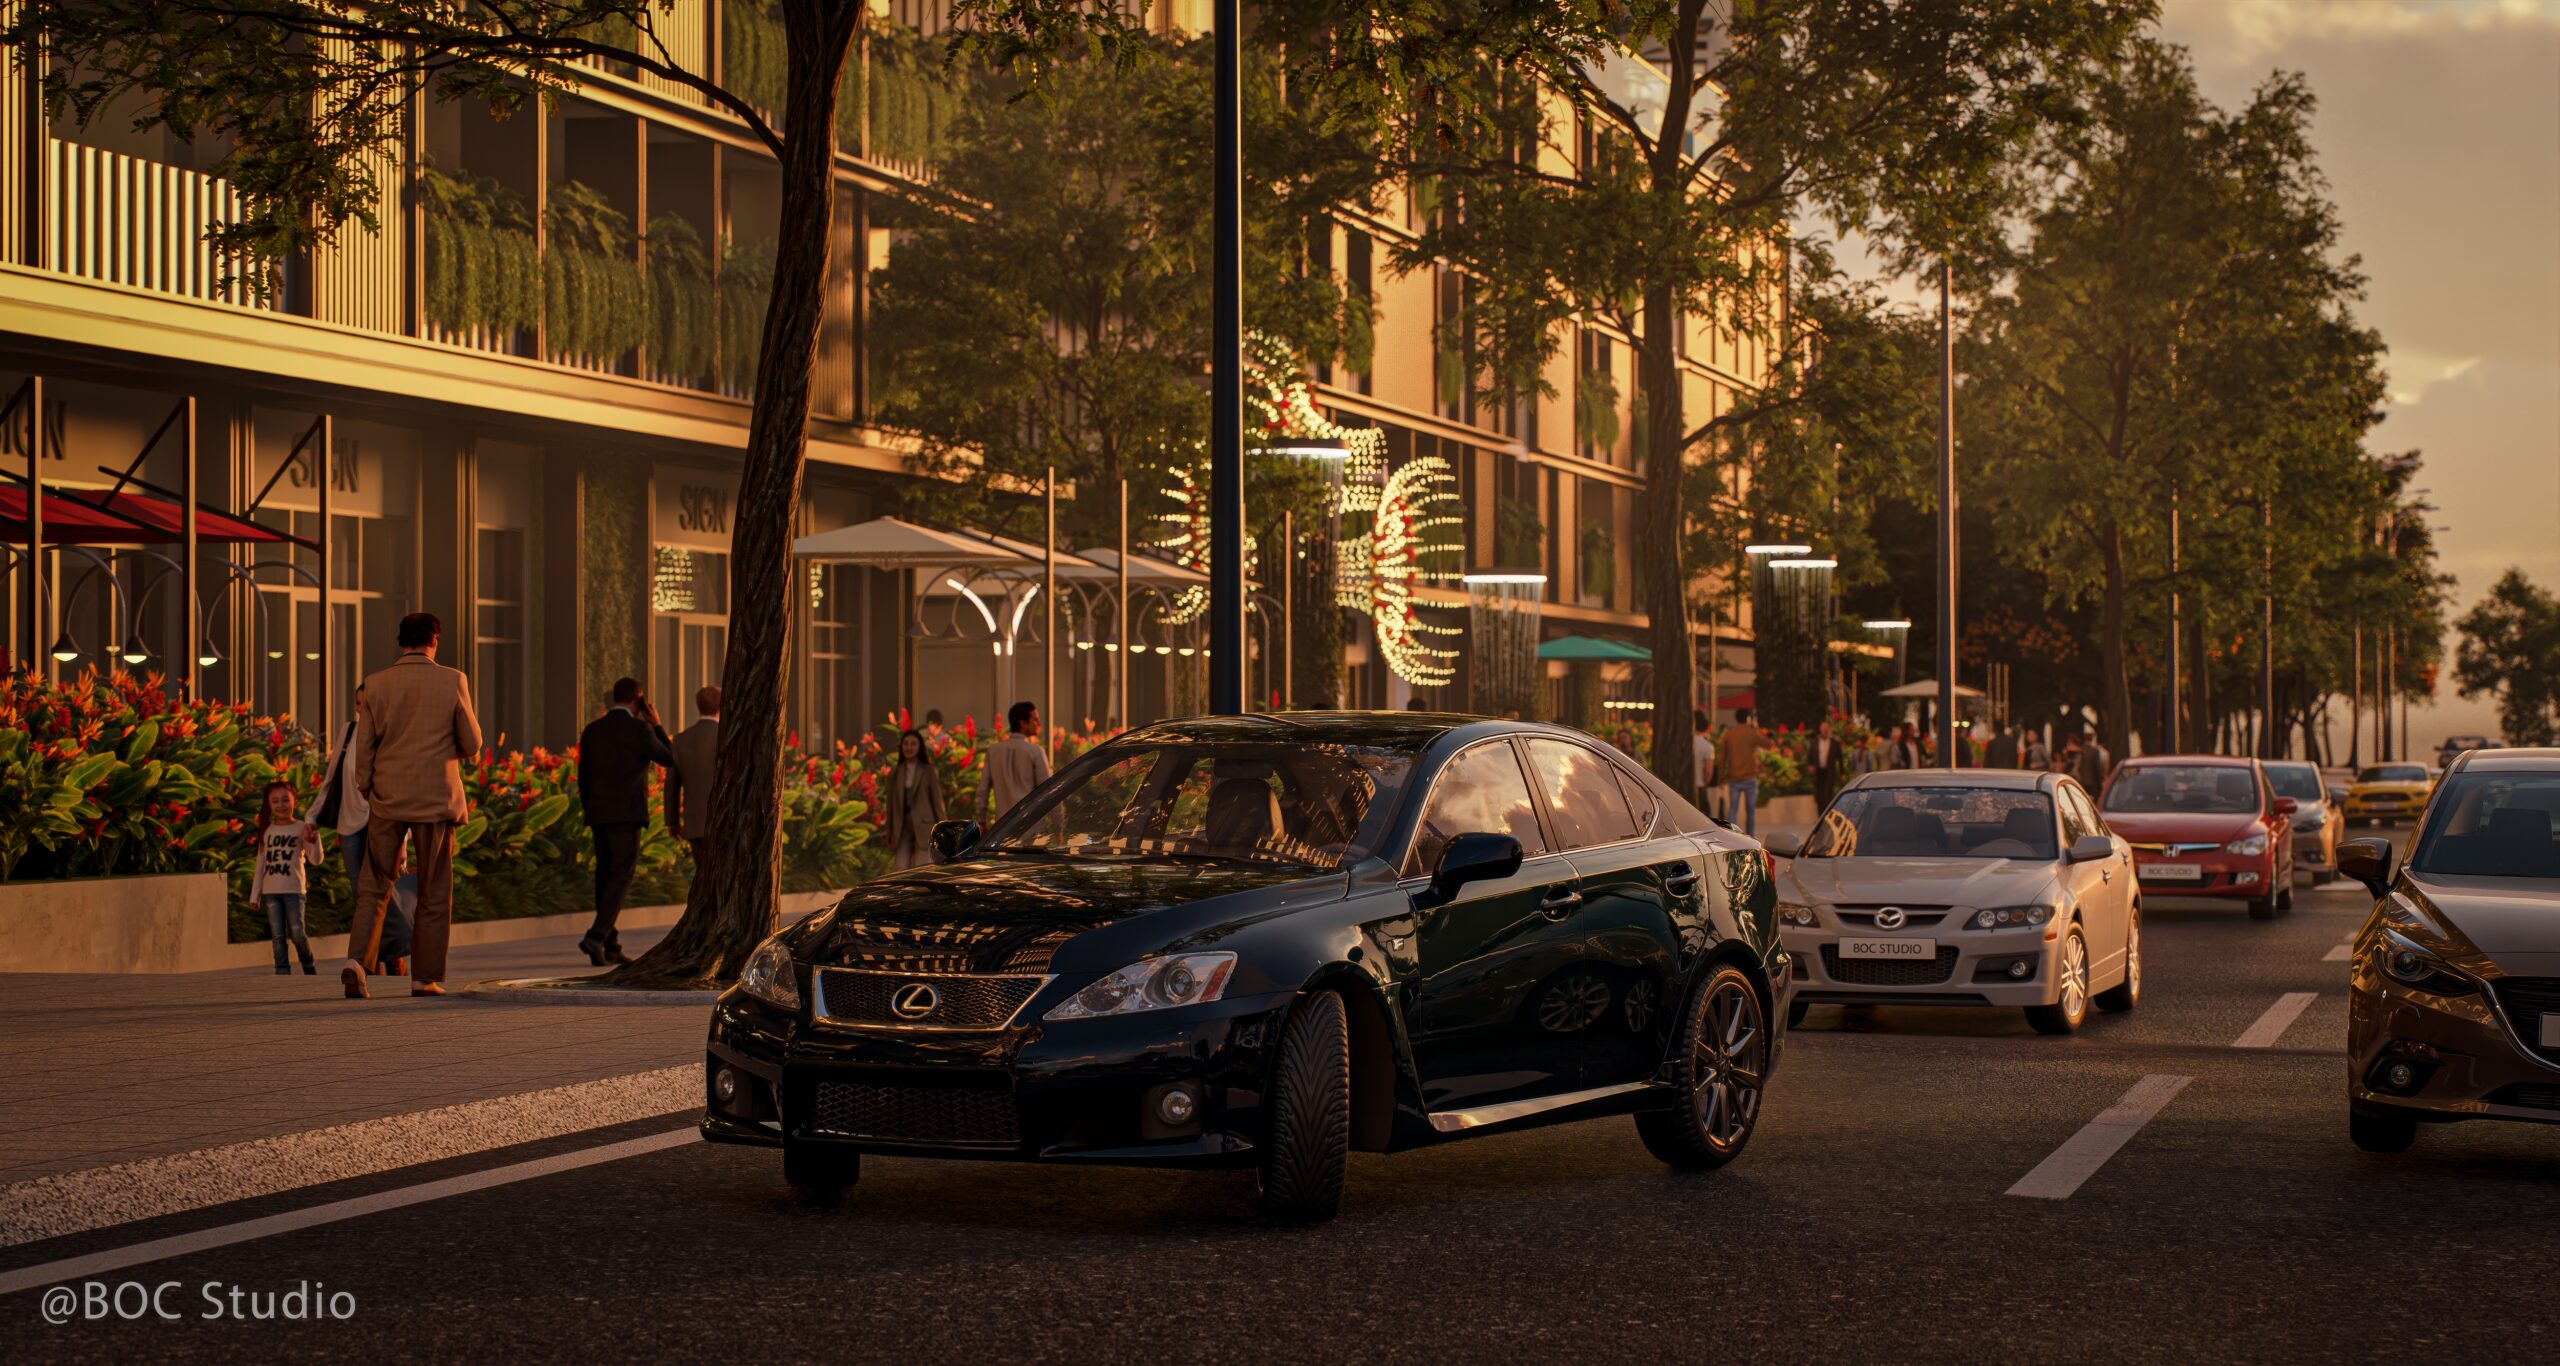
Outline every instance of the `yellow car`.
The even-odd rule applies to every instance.
[[[2410,820],[2422,809],[2433,788],[2433,775],[2423,765],[2394,763],[2368,766],[2360,770],[2346,792],[2342,811],[2349,825]]]

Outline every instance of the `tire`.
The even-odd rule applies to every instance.
[[[1680,1055],[1673,1071],[1680,1103],[1671,1109],[1638,1113],[1634,1118],[1640,1139],[1654,1156],[1679,1171],[1716,1170],[1740,1155],[1754,1131],[1769,1065],[1770,1033],[1759,991],[1744,971],[1728,963],[1716,966],[1694,990],[1683,1011],[1676,1039]]]
[[[860,1153],[831,1146],[785,1142],[783,1153],[784,1176],[800,1203],[815,1208],[835,1208],[841,1204],[847,1192],[858,1183],[860,1175]]]
[[[1270,1081],[1268,1135],[1258,1176],[1256,1204],[1263,1219],[1277,1224],[1311,1224],[1330,1220],[1337,1215],[1345,1183],[1350,1145],[1350,1064],[1346,1008],[1340,995],[1319,991],[1302,1000],[1283,1028]]]
[[[2095,995],[2094,1001],[2098,1008],[2109,1013],[2124,1013],[2135,1009],[2140,997],[2140,910],[2136,906],[2128,923],[2126,946],[2126,978],[2117,985]]]
[[[2396,1154],[2405,1152],[2414,1144],[2418,1126],[2415,1120],[2399,1116],[2369,1114],[2351,1110],[2348,1119],[2349,1138],[2357,1148],[2368,1153]]]
[[[1787,1015],[1787,1028],[1792,1030],[1800,1026],[1808,1015],[1810,1002],[1799,1000],[1790,1004]]]
[[[2276,918],[2278,913],[2274,899],[2270,897],[2253,899],[2247,903],[2248,913],[2251,919],[2261,921],[2270,921]]]
[[[2075,922],[2064,939],[2061,959],[2056,971],[2058,998],[2054,1004],[2027,1007],[2024,1012],[2029,1023],[2039,1033],[2049,1035],[2067,1035],[2075,1032],[2086,1019],[2090,1001],[2088,986],[2089,975],[2087,946],[2081,927]]]
[[[2279,913],[2291,913],[2295,903],[2295,893],[2289,876],[2276,895],[2275,904]]]

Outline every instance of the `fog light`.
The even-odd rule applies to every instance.
[[[734,1070],[726,1066],[721,1066],[716,1072],[713,1079],[713,1088],[715,1096],[719,1103],[725,1107],[733,1103],[739,1088],[739,1080]]]
[[[2405,1091],[2413,1088],[2417,1078],[2416,1069],[2406,1061],[2392,1061],[2385,1066],[2383,1075],[2385,1083],[2393,1090]]]
[[[2244,872],[2237,873],[2234,879],[2235,885],[2250,885],[2259,881],[2259,874],[2255,872]]]
[[[2031,964],[2025,959],[2018,959],[2010,964],[2008,971],[2009,976],[2016,979],[2025,979],[2032,970]]]
[[[1160,1096],[1157,1105],[1158,1118],[1166,1124],[1178,1126],[1188,1123],[1196,1113],[1196,1099],[1185,1089],[1170,1089]]]

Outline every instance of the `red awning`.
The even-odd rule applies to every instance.
[[[1719,700],[1717,705],[1719,710],[1751,709],[1756,707],[1756,690],[1744,690],[1723,695]]]
[[[88,490],[47,489],[42,502],[44,542],[50,545],[107,545],[174,544],[184,539],[183,515],[175,503],[136,494]],[[225,514],[199,509],[195,514],[198,539],[206,543],[262,543],[288,540],[284,534]],[[0,486],[0,541],[23,546],[28,538],[28,499],[24,484]]]

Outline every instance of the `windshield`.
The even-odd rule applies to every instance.
[[[2560,814],[2560,772],[2463,773],[2450,779],[2430,803],[2430,814],[2408,864],[2411,872],[2441,875],[2560,879],[2560,840],[2554,837]]]
[[[2264,766],[2271,787],[2278,796],[2292,798],[2300,802],[2314,802],[2324,800],[2325,792],[2318,769],[2309,764],[2269,764]]]
[[[1113,743],[1082,757],[998,819],[979,847],[985,851],[1034,850],[1082,858],[1136,859],[1188,858],[1337,868],[1375,848],[1411,767],[1411,756],[1401,751],[1339,745],[1220,739]]]
[[[2384,765],[2367,767],[2358,772],[2359,783],[2420,783],[2428,781],[2427,771],[2422,767],[2414,765]]]
[[[2224,765],[2137,764],[2121,770],[2105,792],[2102,810],[2109,812],[2142,813],[2207,813],[2228,814],[2256,812],[2260,805],[2256,782],[2248,768]]]
[[[2054,814],[2049,799],[2039,791],[2001,788],[1893,786],[1855,789],[1840,794],[1802,850],[1805,857],[2008,858],[2051,860],[2057,856]]]

